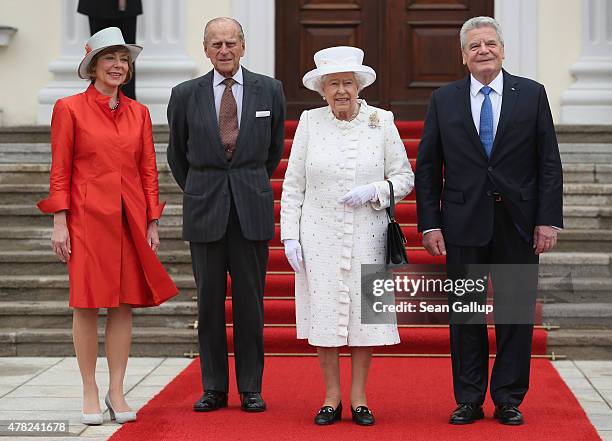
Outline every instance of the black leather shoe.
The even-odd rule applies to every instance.
[[[352,419],[356,424],[364,426],[368,426],[373,425],[375,421],[374,417],[372,413],[367,406],[359,406],[354,410],[351,406]]]
[[[477,420],[484,418],[484,413],[481,405],[479,405],[472,403],[464,403],[458,405],[451,415],[449,422],[456,425],[470,424]]]
[[[221,408],[227,407],[227,393],[223,392],[216,391],[210,390],[206,390],[203,394],[199,400],[193,405],[193,410],[197,412],[207,412],[217,410]]]
[[[332,424],[337,421],[341,420],[342,408],[342,404],[341,401],[335,409],[330,406],[325,406],[321,407],[314,419],[315,424],[320,425],[328,425]]]
[[[241,398],[241,410],[248,412],[262,412],[266,410],[266,404],[259,392],[244,392],[240,394]]]
[[[496,405],[494,413],[494,418],[498,419],[501,424],[510,425],[521,425],[524,423],[522,414],[516,406],[507,404],[499,404],[501,405]]]

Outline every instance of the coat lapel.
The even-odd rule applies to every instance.
[[[456,101],[460,115],[472,144],[483,157],[488,161],[488,158],[479,137],[478,133],[474,124],[473,117],[471,111],[470,88],[470,76],[469,73],[464,82],[457,86],[456,97]]]
[[[196,92],[196,98],[198,106],[205,128],[210,135],[210,140],[213,144],[211,147],[225,163],[227,161],[221,140],[220,135],[214,100],[213,87],[213,70],[204,75],[198,85],[198,89]]]
[[[501,112],[491,154],[491,158],[495,154],[496,149],[511,118],[519,94],[518,81],[504,70],[503,73],[504,83]]]
[[[256,76],[243,67],[243,98],[239,133],[236,142],[236,148],[232,162],[235,162],[236,156],[240,156],[242,151],[247,144],[245,141],[249,136],[252,136],[252,130],[255,119],[256,98],[260,91],[260,87]]]

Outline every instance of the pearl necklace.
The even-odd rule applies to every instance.
[[[359,113],[360,109],[360,104],[357,104],[356,109],[352,115],[349,118],[345,119],[344,120],[336,117],[338,120],[343,121],[350,122],[354,120]]]
[[[110,106],[110,110],[112,111],[116,110],[119,106],[120,101],[119,103],[118,97],[116,103],[114,106]]]

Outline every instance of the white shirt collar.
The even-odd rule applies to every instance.
[[[500,97],[503,93],[503,73],[501,70],[496,77],[488,86],[492,88]],[[470,85],[470,91],[472,96],[476,97],[479,92],[484,85],[477,80],[472,74],[470,74],[471,78]]]
[[[223,76],[215,69],[214,70],[213,82],[213,86],[217,86],[223,82],[223,81],[227,78]],[[242,68],[240,65],[239,68],[232,78],[234,79],[237,84],[243,85],[243,73]]]

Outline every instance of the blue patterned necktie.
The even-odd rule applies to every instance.
[[[492,104],[489,96],[493,89],[488,86],[483,86],[480,91],[484,96],[484,100],[482,104],[480,116],[480,125],[479,136],[486,153],[488,157],[490,157],[494,140],[493,131],[493,113]]]

